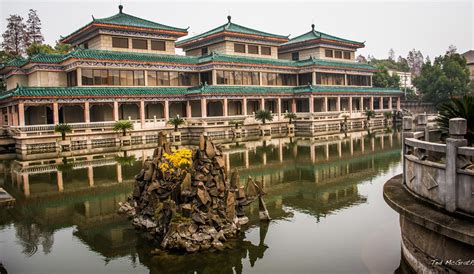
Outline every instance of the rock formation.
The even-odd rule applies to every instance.
[[[145,161],[143,168],[137,176],[133,193],[126,202],[120,204],[119,212],[128,215],[137,229],[145,232],[164,249],[171,249],[184,250],[191,252],[213,248],[219,250],[223,250],[226,239],[236,237],[241,225],[247,223],[248,219],[245,215],[243,207],[259,198],[261,212],[260,216],[268,220],[268,213],[261,197],[264,193],[262,185],[249,178],[245,188],[239,185],[239,174],[234,170],[229,177],[226,172],[225,163],[220,146],[203,136],[200,137],[199,147],[191,151],[184,149],[173,152],[164,135],[160,134],[158,147],[154,151],[153,158]]]

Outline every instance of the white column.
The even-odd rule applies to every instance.
[[[212,85],[216,85],[217,83],[217,79],[216,70],[212,70]]]
[[[296,113],[297,109],[296,108],[296,100],[294,97],[291,102],[292,102],[291,109],[293,113]]]
[[[53,124],[59,124],[59,109],[58,102],[53,102]]]
[[[281,99],[279,96],[277,99],[277,114],[279,118],[281,115]]]
[[[263,96],[260,100],[260,108],[261,110],[265,110],[265,102]]]
[[[61,171],[57,171],[57,182],[58,190],[59,192],[63,192],[64,188],[63,183],[63,178],[62,173]]]
[[[191,103],[188,99],[188,101],[186,101],[186,114],[187,118],[192,118],[192,108]]]
[[[242,106],[242,113],[245,117],[247,114],[247,98],[245,97],[243,97]]]
[[[382,110],[384,109],[383,104],[383,97],[380,97],[379,101],[380,101],[379,105],[379,109]]]
[[[90,104],[87,100],[85,103],[84,101],[84,122],[86,123],[90,123]]]
[[[349,97],[349,113],[353,114],[352,113],[352,97]]]
[[[140,103],[140,107],[139,112],[140,110],[140,116],[141,128],[143,129],[145,126],[145,104],[144,100],[141,100]]]
[[[370,97],[370,110],[374,110],[374,97]]]
[[[364,97],[360,97],[360,103],[359,108],[361,112],[364,110]]]
[[[341,111],[341,107],[340,109],[341,104],[341,100],[340,96],[337,96],[336,110],[339,111]]]
[[[25,110],[24,103],[19,103],[18,106],[19,125],[20,126],[25,126]]]
[[[119,119],[119,106],[117,101],[114,101],[113,104],[113,119],[116,121],[120,120]]]
[[[389,106],[388,109],[392,110],[393,109],[392,106],[392,98],[390,95],[389,99],[389,103],[388,101]]]
[[[401,109],[401,97],[397,97],[397,111],[400,111]]]
[[[323,99],[323,103],[322,110],[323,112],[327,112],[328,110],[328,100],[327,96],[324,96]]]
[[[77,86],[82,86],[82,72],[81,68],[77,68],[76,73],[77,77],[76,82],[77,80]]]
[[[314,113],[314,95],[310,95],[309,100],[309,111],[310,113]]]
[[[314,70],[312,73],[312,85],[316,85],[316,73]]]
[[[201,116],[202,118],[206,118],[207,116],[207,102],[206,98],[201,98]]]
[[[167,122],[169,119],[169,103],[168,99],[165,99],[164,104],[164,118]]]
[[[116,164],[117,181],[118,182],[120,183],[123,182],[122,170],[122,166],[120,164]]]
[[[228,100],[229,99],[225,98],[223,100],[223,115],[224,117],[228,117]]]

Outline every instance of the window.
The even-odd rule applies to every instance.
[[[117,48],[129,48],[128,42],[128,38],[114,37],[112,37],[112,47]]]
[[[72,70],[74,71],[67,72],[67,86],[69,87],[73,86],[77,86],[77,72],[76,70]]]
[[[302,86],[307,85],[312,83],[312,73],[305,73],[303,74],[299,74],[298,77],[298,81],[300,86]]]
[[[361,75],[347,75],[347,77],[348,85],[355,86],[370,86],[370,78],[369,76]]]
[[[120,70],[120,85],[123,86],[133,86],[133,71]]]
[[[179,85],[182,86],[197,86],[198,84],[198,74],[196,73],[180,72],[178,73],[179,77]]]
[[[343,52],[344,58],[345,59],[349,59],[347,60],[351,59],[351,53],[346,51]]]
[[[252,73],[250,72],[242,72],[242,85],[252,85]]]
[[[259,54],[259,49],[257,45],[248,45],[248,53],[251,54]]]
[[[299,52],[293,52],[292,55],[292,60],[296,61],[299,60]]]
[[[87,42],[83,44],[84,49],[88,49],[89,47]]]
[[[172,71],[169,72],[170,80],[170,86],[179,86],[179,79],[178,72]]]
[[[294,74],[278,74],[277,83],[278,85],[287,86],[296,86],[296,75]]]
[[[109,85],[113,85],[116,86],[120,85],[120,71],[118,70],[109,70],[108,73],[108,81]]]
[[[134,71],[134,83],[132,83],[136,86],[143,86],[145,85],[144,72],[145,71]]]
[[[169,72],[165,71],[158,71],[157,74],[157,85],[160,86],[168,86],[170,85]]]
[[[275,73],[262,73],[262,84],[265,85],[277,85],[277,74]]]
[[[149,86],[157,86],[157,72],[155,71],[147,71],[148,85]]]
[[[254,72],[250,73],[252,74],[252,85],[260,85],[260,79],[259,72]]]
[[[82,85],[93,85],[93,81],[92,70],[90,69],[82,69]]]
[[[166,46],[165,41],[153,40],[151,40],[151,49],[153,50],[164,51],[166,50]]]
[[[238,43],[234,44],[234,52],[239,53],[244,53],[246,52],[245,47],[245,45],[243,44],[236,44]]]
[[[325,51],[325,57],[327,57],[332,58],[333,56],[333,50],[327,49]]]
[[[208,48],[206,47],[202,48],[201,49],[201,55],[207,55],[208,53]]]
[[[271,47],[263,47],[262,45],[261,50],[261,54],[264,55],[271,55]]]
[[[234,84],[237,85],[242,85],[243,81],[243,72],[241,71],[235,71],[234,74]]]
[[[108,79],[107,70],[93,70],[93,85],[108,85]]]
[[[337,51],[336,49],[335,54],[335,58],[342,59],[342,51]]]
[[[132,39],[132,48],[137,49],[148,49],[148,41],[143,39]]]
[[[318,73],[320,72],[316,73],[316,83],[320,85],[345,85],[345,79],[344,74],[321,73],[320,73]]]
[[[217,84],[225,84],[224,72],[222,71],[218,71],[220,70],[216,71]]]

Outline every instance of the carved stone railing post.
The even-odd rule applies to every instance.
[[[449,212],[453,212],[456,210],[457,198],[457,164],[458,160],[457,155],[457,148],[463,146],[467,146],[467,140],[463,138],[466,133],[467,129],[467,120],[462,118],[454,118],[449,120],[449,131],[450,137],[446,139],[446,191],[445,202],[446,208]]]
[[[428,118],[427,114],[419,114],[417,117],[417,122],[416,131],[424,132],[424,139],[425,141],[429,141],[429,139],[427,127],[427,122]]]
[[[407,149],[405,145],[405,139],[408,138],[412,138],[413,136],[412,128],[413,124],[413,118],[409,116],[405,117],[403,117],[403,122],[402,127],[403,125],[402,145],[402,154],[403,174],[403,183],[406,184],[406,169],[405,156],[407,153]]]

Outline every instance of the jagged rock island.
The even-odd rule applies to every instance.
[[[239,186],[239,176],[236,170],[230,176],[226,173],[225,163],[220,146],[215,144],[209,139],[202,135],[200,139],[199,147],[195,149],[181,148],[173,151],[164,134],[160,134],[158,145],[154,152],[153,157],[145,162],[141,171],[136,177],[133,193],[126,202],[120,203],[119,212],[129,216],[133,225],[141,231],[147,233],[149,237],[164,249],[194,252],[201,250],[214,249],[221,250],[225,248],[224,243],[228,238],[235,238],[242,225],[248,222],[248,218],[244,214],[243,207],[258,199],[260,204],[260,219],[269,220],[268,213],[261,197],[264,194],[262,184],[254,181],[249,177],[246,186]]]

